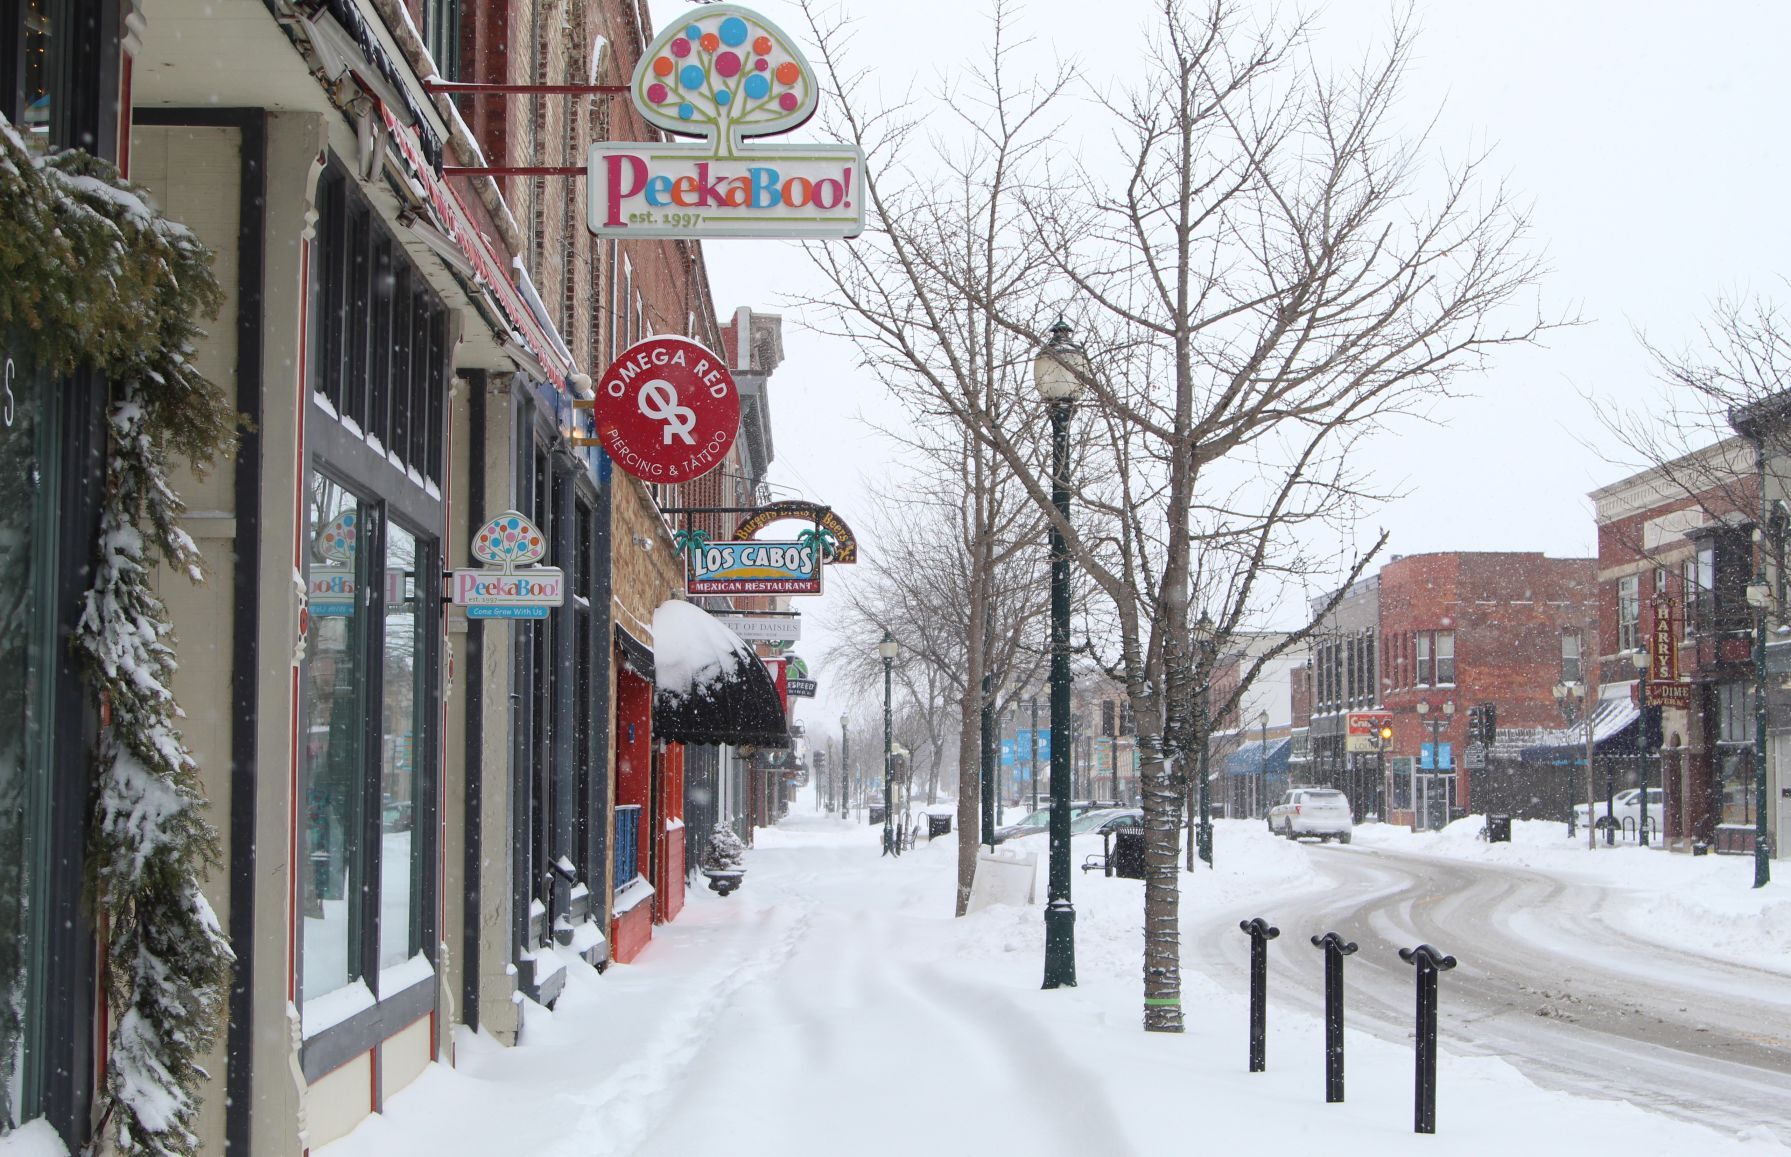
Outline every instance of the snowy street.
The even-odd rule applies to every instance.
[[[1528,846],[1549,824],[1495,850],[1363,827],[1351,848],[1290,844],[1245,821],[1218,823],[1218,871],[1183,876],[1188,1033],[1155,1037],[1138,1028],[1139,883],[1077,874],[1079,988],[1041,993],[1042,907],[996,907],[956,921],[948,913],[955,839],[924,845],[895,863],[877,856],[878,829],[796,814],[758,835],[744,888],[726,901],[702,891],[636,962],[600,975],[575,961],[556,1010],[526,1006],[520,1048],[506,1051],[461,1029],[459,1067],[436,1066],[348,1137],[319,1151],[327,1157],[449,1153],[620,1154],[1021,1151],[1046,1154],[1162,1153],[1194,1144],[1242,1152],[1269,1137],[1351,1153],[1558,1151],[1566,1136],[1621,1137],[1629,1153],[1784,1152],[1785,1115],[1764,1093],[1784,1087],[1784,1042],[1748,1036],[1743,988],[1768,993],[1777,973],[1729,969],[1653,947],[1598,916],[1618,893],[1563,885],[1567,850]],[[1412,1135],[1411,972],[1393,952],[1422,938],[1458,955],[1462,967],[1443,977],[1438,1138]],[[1317,963],[1306,937],[1333,926],[1362,945],[1347,967],[1348,1101],[1324,1105]],[[1245,1073],[1244,914],[1267,916],[1284,930],[1273,945],[1267,1074]],[[1598,966],[1571,964],[1581,911],[1591,911],[1619,964],[1587,945]],[[1641,853],[1652,872],[1739,872],[1746,863]],[[1769,929],[1786,918],[1777,891],[1762,900]],[[1635,852],[1590,856],[1611,872]],[[1498,922],[1480,920],[1493,896],[1504,897]],[[1755,1025],[1785,1021],[1753,1012]]]
[[[1458,956],[1461,965],[1445,977],[1440,1035],[1458,1052],[1504,1057],[1543,1086],[1625,1098],[1673,1116],[1718,1125],[1753,1119],[1791,1140],[1791,1108],[1782,1095],[1791,1073],[1791,954],[1740,951],[1703,937],[1702,953],[1668,946],[1631,928],[1623,891],[1584,879],[1564,884],[1561,874],[1476,859],[1467,863],[1400,850],[1411,837],[1359,828],[1365,847],[1312,849],[1323,889],[1279,900],[1273,908],[1284,928],[1337,930],[1362,950],[1348,961],[1348,1024],[1398,1042],[1411,1033],[1412,970],[1395,955],[1398,947],[1426,940]],[[1186,941],[1185,962],[1243,992],[1248,946],[1233,931],[1237,918],[1258,914],[1249,905],[1199,918]],[[1272,956],[1271,989],[1278,1001],[1321,1015],[1322,955],[1296,943]],[[1688,869],[1686,859],[1630,848],[1593,855],[1631,868]],[[1559,864],[1583,866],[1583,843],[1555,836]],[[1524,825],[1539,839],[1561,824]],[[1729,861],[1730,875],[1740,876],[1746,865]]]

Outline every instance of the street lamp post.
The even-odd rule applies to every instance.
[[[1767,523],[1765,484],[1765,454],[1763,438],[1757,445],[1762,507],[1762,517],[1757,537],[1762,539],[1759,549],[1759,564],[1745,594],[1754,611],[1754,699],[1755,733],[1753,752],[1756,820],[1754,855],[1754,888],[1765,887],[1770,881],[1770,846],[1766,818],[1768,804],[1766,759],[1768,722],[1767,703],[1766,611],[1771,598],[1771,589],[1765,577],[1765,527]]]
[[[1637,743],[1637,759],[1640,807],[1637,833],[1639,846],[1649,846],[1648,825],[1648,799],[1650,778],[1648,769],[1650,725],[1650,712],[1659,712],[1659,707],[1648,704],[1647,677],[1651,660],[1648,650],[1638,647],[1630,656],[1644,687],[1643,702],[1643,718],[1640,737]],[[1655,613],[1665,613],[1663,608]]]
[[[1588,805],[1587,820],[1587,844],[1589,851],[1596,848],[1596,826],[1593,819],[1596,800],[1594,763],[1595,751],[1595,733],[1593,719],[1592,700],[1588,693],[1589,688],[1584,683],[1564,681],[1556,684],[1552,692],[1572,727],[1576,715],[1580,716],[1584,726],[1586,749],[1586,776],[1585,785]],[[1585,638],[1597,638],[1590,625]],[[1575,805],[1570,805],[1570,818],[1574,813]]]
[[[1213,663],[1214,627],[1210,618],[1203,612],[1194,629],[1194,642],[1200,653],[1199,662],[1202,679],[1196,700],[1199,748],[1196,754],[1195,814],[1192,818],[1188,863],[1188,869],[1192,872],[1196,856],[1210,868],[1213,864],[1209,763],[1210,743],[1210,685]]]
[[[1071,895],[1070,818],[1072,749],[1063,740],[1069,734],[1071,703],[1069,554],[1062,526],[1069,522],[1069,425],[1075,401],[1089,370],[1086,354],[1072,339],[1072,328],[1060,318],[1051,328],[1049,341],[1033,360],[1035,386],[1049,408],[1053,448],[1052,497],[1057,516],[1050,524],[1051,604],[1050,719],[1053,738],[1051,753],[1051,809],[1049,832],[1048,904],[1045,914],[1046,935],[1043,989],[1075,985],[1074,910]]]
[[[839,773],[840,811],[842,818],[850,822],[850,749],[849,744],[848,715],[842,713],[840,720],[842,751]]]
[[[1266,779],[1267,753],[1267,741],[1266,736],[1269,717],[1265,710],[1259,713],[1260,740],[1259,745],[1259,774],[1256,794],[1257,798],[1252,800],[1252,818],[1256,818],[1259,804],[1268,798]]]
[[[1417,713],[1430,725],[1432,736],[1432,767],[1425,792],[1424,809],[1426,822],[1430,818],[1428,814],[1431,810],[1431,790],[1440,778],[1442,769],[1441,758],[1440,735],[1442,729],[1455,713],[1455,704],[1451,699],[1441,703],[1440,711],[1433,713],[1429,700],[1421,700],[1416,705]]]
[[[884,777],[883,789],[884,803],[883,854],[899,856],[900,850],[894,839],[893,817],[892,752],[893,741],[892,704],[892,678],[893,662],[898,652],[898,644],[887,628],[878,648],[884,667],[884,751],[883,755]]]

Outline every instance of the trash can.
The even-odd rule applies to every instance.
[[[1145,876],[1145,839],[1143,831],[1122,831],[1115,833],[1111,859],[1112,876],[1142,880]]]
[[[1488,842],[1511,842],[1511,816],[1507,814],[1489,814],[1486,821],[1488,836]]]
[[[927,818],[928,824],[928,840],[949,834],[952,828],[952,817],[948,815],[929,814]]]
[[[868,824],[873,826],[881,825],[884,821],[885,810],[882,804],[871,804],[868,808]]]

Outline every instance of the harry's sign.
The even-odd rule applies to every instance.
[[[671,24],[643,53],[630,84],[631,97],[644,119],[669,133],[700,138],[691,142],[650,143],[602,142],[591,145],[588,163],[588,228],[607,237],[850,238],[864,230],[863,152],[855,145],[745,146],[742,139],[785,133],[811,118],[820,96],[816,75],[794,43],[766,18],[744,7],[717,3]]]

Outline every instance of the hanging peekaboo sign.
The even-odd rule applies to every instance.
[[[630,96],[643,118],[661,130],[698,140],[666,142],[601,142],[591,145],[588,163],[588,228],[598,236],[621,238],[851,238],[864,231],[863,150],[850,144],[747,144],[745,139],[776,135],[798,128],[813,115],[819,100],[818,77],[794,42],[766,18],[742,6],[716,3],[669,24],[644,51],[631,79]]]

